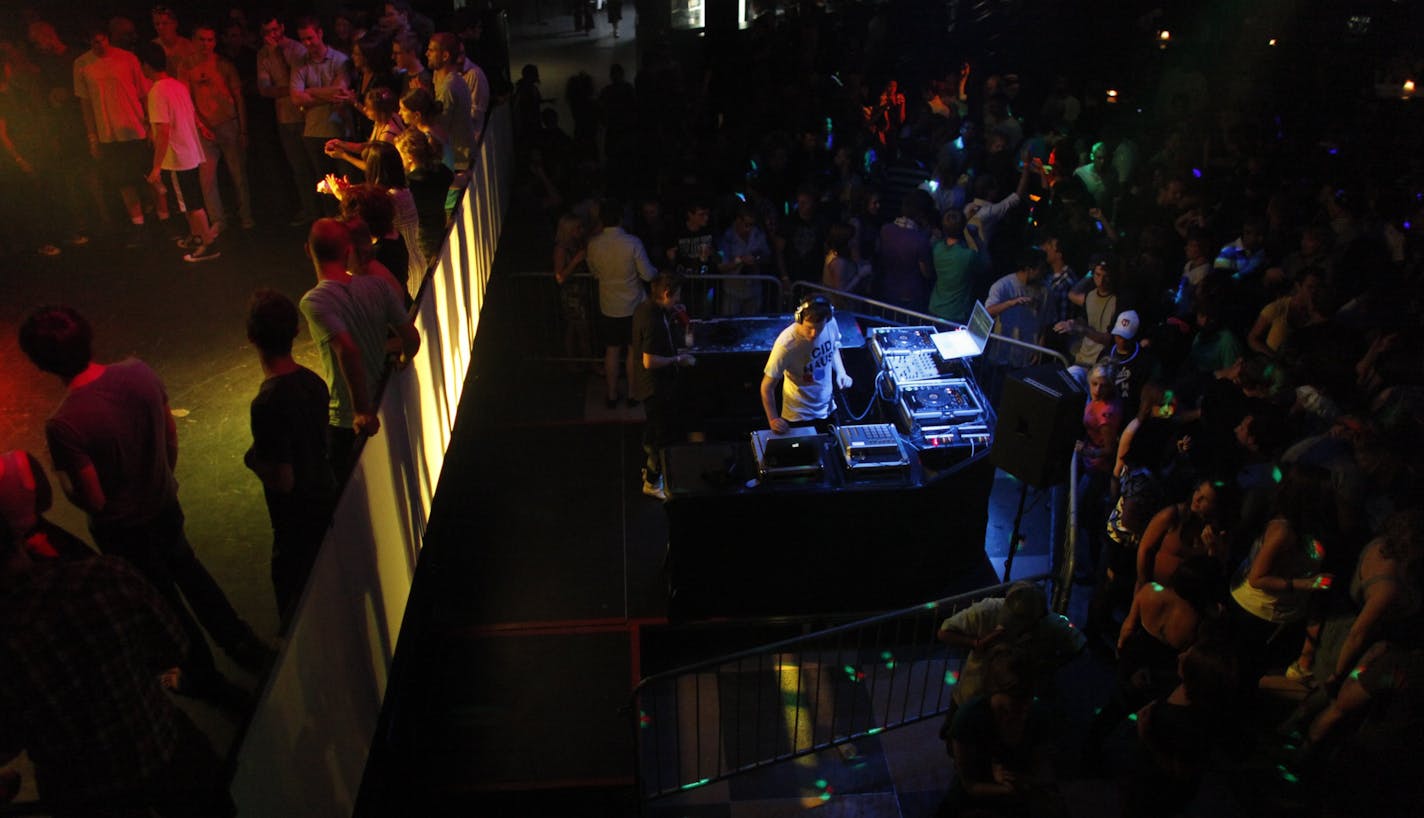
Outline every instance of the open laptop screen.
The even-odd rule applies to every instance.
[[[985,350],[993,324],[993,319],[988,313],[982,302],[976,301],[968,323],[965,327],[956,330],[933,334],[931,339],[940,357],[945,361],[978,356]]]

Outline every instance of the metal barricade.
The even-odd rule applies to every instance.
[[[895,728],[946,714],[967,652],[946,647],[936,638],[941,621],[983,599],[1006,595],[1009,585],[1000,585],[916,606],[661,673],[642,680],[632,693],[632,728],[635,733],[639,794],[646,800],[690,790],[733,775],[842,745]],[[1028,579],[1047,586],[1047,575]]]
[[[500,277],[491,282],[491,298],[514,299],[514,309],[502,312],[515,318],[503,330],[511,334],[512,347],[535,359],[561,361],[602,361],[604,348],[597,335],[599,309],[597,280],[588,273],[574,274],[561,286],[549,272],[523,272]],[[708,274],[686,276],[683,285],[683,302],[694,319],[775,313],[783,311],[783,292],[780,280],[770,276]]]

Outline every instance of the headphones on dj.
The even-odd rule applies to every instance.
[[[800,324],[808,312],[824,312],[826,319],[834,317],[834,308],[830,300],[822,295],[812,295],[803,299],[798,305],[794,313],[794,323]]]

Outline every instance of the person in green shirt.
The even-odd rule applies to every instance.
[[[1191,342],[1188,359],[1193,370],[1199,374],[1220,377],[1243,357],[1243,346],[1231,330],[1221,324],[1219,306],[1214,300],[1202,299],[1196,304],[1195,313],[1197,331]]]
[[[932,247],[932,259],[935,272],[935,281],[929,303],[929,310],[931,314],[962,324],[966,322],[973,302],[972,295],[973,272],[978,262],[978,254],[963,242],[965,219],[961,211],[952,209],[944,212],[941,225],[944,238]]]

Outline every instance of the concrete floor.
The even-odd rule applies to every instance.
[[[0,443],[0,447],[35,452],[57,490],[49,519],[89,541],[85,516],[59,492],[44,442],[43,422],[63,396],[61,382],[36,370],[18,349],[17,327],[33,307],[54,302],[74,306],[94,324],[96,360],[107,362],[134,355],[148,362],[165,382],[179,431],[178,477],[190,542],[239,612],[261,635],[274,636],[278,620],[268,575],[270,531],[258,481],[241,463],[250,442],[247,408],[262,379],[255,354],[245,341],[246,303],[253,289],[270,286],[298,299],[314,278],[302,252],[303,230],[265,226],[224,237],[220,259],[199,265],[186,264],[170,241],[137,251],[121,249],[115,240],[96,239],[89,247],[68,248],[57,259],[31,255],[6,259],[0,279]],[[178,699],[224,752],[237,731],[234,719],[208,706],[188,699]],[[256,683],[219,653],[220,668],[250,690]],[[298,342],[297,357],[308,366],[316,366],[315,349],[305,335]]]

